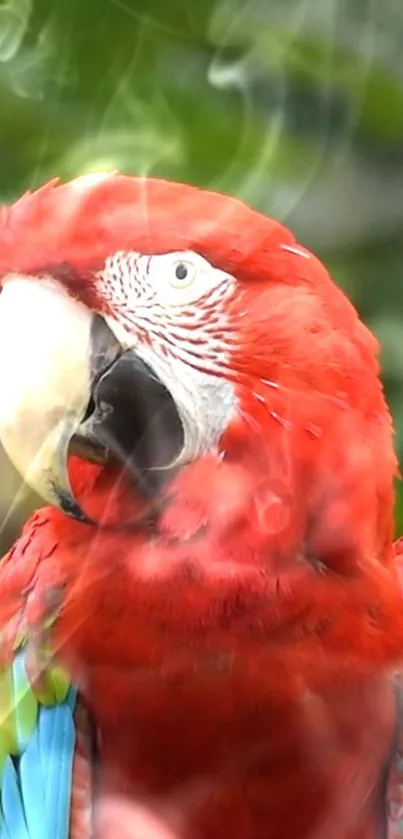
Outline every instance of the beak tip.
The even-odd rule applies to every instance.
[[[58,504],[62,512],[80,522],[93,525],[94,521],[84,513],[80,507],[75,501],[73,497],[67,493],[57,489],[55,491],[57,496]]]

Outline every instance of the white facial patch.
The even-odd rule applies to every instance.
[[[228,302],[235,292],[236,282],[234,277],[214,267],[200,255],[191,251],[148,256],[132,252],[118,252],[106,261],[105,267],[97,276],[99,294],[109,302],[111,315],[104,318],[124,348],[135,348],[137,353],[153,370],[171,394],[178,408],[184,428],[185,444],[181,460],[191,460],[203,453],[216,449],[219,438],[236,412],[236,401],[233,383],[224,377],[229,365],[230,348],[234,338],[228,314]]]

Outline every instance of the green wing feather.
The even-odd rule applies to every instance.
[[[18,651],[10,664],[2,667],[0,674],[0,839],[68,839],[70,832],[74,762],[76,746],[76,730],[74,713],[76,705],[76,693],[70,684],[67,674],[59,667],[48,665],[36,678],[30,678],[27,662],[27,649]]]

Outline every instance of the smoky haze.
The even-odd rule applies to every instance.
[[[401,458],[403,451],[403,356],[401,352],[403,289],[401,280],[403,205],[403,7],[393,0],[209,0],[197,4],[179,0],[112,0],[101,4],[96,0],[7,0],[0,9],[1,200],[5,202],[57,175],[66,179],[87,172],[116,168],[128,173],[168,177],[239,195],[258,208],[286,222],[303,242],[324,260],[382,342],[383,378],[396,423],[396,444]],[[36,502],[5,458],[1,454],[0,548],[3,553]],[[397,516],[399,530],[403,520],[399,505]]]

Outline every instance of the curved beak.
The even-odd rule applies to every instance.
[[[78,506],[73,497],[67,473],[67,459],[71,441],[87,411],[94,382],[122,351],[120,345],[103,319],[72,299],[51,280],[36,280],[32,278],[11,277],[4,282],[0,297],[0,441],[13,464],[24,479],[45,501],[58,506],[66,512],[84,521],[88,519]]]
[[[183,446],[183,427],[174,402],[168,391],[134,349],[124,349],[104,319],[73,299],[53,280],[11,276],[5,280],[0,296],[0,441],[14,465],[25,480],[43,499],[82,521],[91,522],[74,499],[68,476],[67,462],[69,453],[79,454],[85,459],[103,462],[112,457],[130,471],[141,491],[153,496],[172,473],[170,465],[177,461]]]

